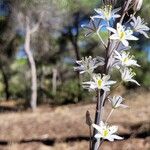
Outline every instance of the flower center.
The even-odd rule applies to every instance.
[[[124,40],[126,35],[124,31],[120,31],[119,34],[119,36],[120,40]]]
[[[97,82],[98,84],[98,89],[101,89],[102,84],[102,80],[100,79],[99,78]]]
[[[124,58],[123,61],[125,63],[127,63],[129,60],[129,58]]]
[[[112,5],[111,7],[111,5],[107,5],[106,7],[105,5],[104,11],[104,15],[107,20],[110,20],[111,16]]]
[[[110,20],[111,15],[110,12],[106,11],[105,13],[104,11],[105,18],[108,20]]]
[[[103,132],[105,138],[108,134],[109,132],[106,128]]]

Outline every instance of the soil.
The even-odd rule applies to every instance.
[[[0,150],[88,150],[89,146],[89,129],[85,122],[85,114],[88,109],[90,113],[93,120],[95,109],[95,103],[87,104],[75,104],[63,106],[53,107],[46,105],[40,106],[34,113],[30,110],[24,111],[16,111],[16,109],[12,103],[8,102],[6,107],[5,103],[1,102],[0,107]],[[129,93],[131,92],[124,93],[125,98],[125,102],[129,107],[126,109],[119,109],[115,111],[109,121],[110,124],[119,126],[118,134],[124,137],[124,140],[120,141],[111,142],[105,141],[102,145],[101,150],[150,150],[150,93],[141,91]],[[110,104],[107,102],[107,106],[104,112],[104,116],[107,116],[110,110]]]

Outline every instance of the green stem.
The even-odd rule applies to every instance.
[[[106,50],[107,47],[103,40],[98,32],[97,33],[97,34],[104,47]]]
[[[108,120],[112,114],[114,110],[114,108],[110,111],[109,115],[108,115],[106,120],[105,122],[106,124]]]

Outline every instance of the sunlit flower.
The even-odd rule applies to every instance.
[[[96,68],[99,66],[105,65],[104,64],[104,58],[100,57],[93,58],[90,56],[88,57],[83,58],[79,61],[76,61],[76,63],[80,66],[74,67],[75,72],[76,71],[79,71],[80,73],[81,74],[87,72],[91,74],[94,70]]]
[[[88,24],[84,24],[80,26],[85,29],[86,29],[86,33],[85,36],[88,36],[98,32],[103,26],[104,25],[100,25],[101,21],[101,19],[96,19],[92,18],[89,22]]]
[[[117,126],[109,126],[106,124],[104,124],[101,120],[100,125],[92,124],[92,126],[98,131],[97,135],[96,133],[94,137],[97,139],[101,139],[99,138],[105,139],[110,141],[114,141],[115,139],[122,140],[123,138],[115,134],[117,132],[118,128]]]
[[[122,81],[127,82],[133,82],[140,86],[140,85],[136,80],[132,79],[136,74],[134,74],[136,73],[132,71],[132,69],[125,68],[122,70],[120,70],[121,74]]]
[[[119,8],[112,10],[112,6],[110,5],[105,5],[104,8],[100,9],[102,8],[95,9],[95,11],[99,14],[92,17],[93,18],[98,18],[103,19],[108,21],[112,19],[118,18],[121,16],[119,14],[115,14],[121,9]]]
[[[117,29],[111,28],[112,27],[108,27],[106,28],[115,34],[113,34],[109,37],[111,38],[109,39],[118,40],[121,42],[122,42],[123,45],[127,47],[128,45],[129,47],[129,43],[128,40],[138,40],[138,38],[134,36],[133,35],[133,31],[128,29],[126,30],[124,26],[123,26],[119,23],[117,23]]]
[[[129,107],[127,106],[123,104],[122,105],[123,99],[121,96],[113,96],[113,98],[109,98],[110,101],[113,109],[115,109],[119,107],[125,108]]]
[[[138,33],[142,34],[147,38],[149,38],[148,34],[146,32],[150,30],[150,28],[147,26],[145,25],[148,24],[143,21],[145,20],[140,18],[142,17],[138,16],[137,18],[133,17],[132,20],[134,20],[130,23],[133,28],[133,30],[136,32],[140,32]]]
[[[133,54],[132,57],[129,52],[122,51],[121,53],[120,53],[116,51],[115,52],[116,55],[114,56],[118,62],[117,65],[126,66],[124,67],[134,66],[138,66],[138,67],[141,65],[138,65],[136,60],[132,59],[134,58]]]
[[[103,89],[105,91],[110,91],[110,87],[111,85],[116,83],[116,81],[109,80],[110,78],[110,76],[109,75],[105,75],[101,76],[101,74],[94,74],[93,77],[93,81],[83,82],[83,88],[90,89],[88,90]]]

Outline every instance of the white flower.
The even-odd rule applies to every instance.
[[[121,96],[113,96],[113,98],[109,98],[110,101],[113,109],[115,109],[119,107],[125,108],[129,107],[127,106],[123,104],[122,105],[123,99]]]
[[[93,77],[93,81],[85,82],[83,82],[83,88],[90,89],[88,90],[103,89],[105,91],[110,91],[110,85],[114,84],[117,82],[115,81],[110,80],[109,81],[110,77],[109,75],[103,75],[103,76],[102,78],[101,74],[94,74]]]
[[[112,19],[118,18],[121,16],[119,14],[115,14],[120,10],[120,8],[112,10],[112,6],[110,5],[105,5],[104,8],[100,9],[99,7],[99,9],[95,9],[95,11],[99,14],[92,17],[93,18],[98,18],[103,19],[108,21]]]
[[[99,66],[105,65],[104,64],[104,58],[100,57],[93,58],[90,56],[88,57],[83,58],[79,61],[76,61],[76,63],[80,66],[74,67],[75,72],[76,71],[80,71],[80,74],[87,72],[91,74],[94,70],[96,68]]]
[[[85,36],[88,36],[98,32],[103,26],[104,25],[100,25],[101,21],[101,19],[95,19],[91,18],[90,22],[88,24],[84,24],[80,26],[85,29],[86,29],[86,33]]]
[[[119,61],[117,65],[120,65],[125,67],[134,66],[140,67],[140,65],[138,65],[136,60],[132,59],[134,58],[133,54],[131,57],[130,54],[131,53],[123,51],[120,53],[116,51],[115,52],[116,55],[113,57],[115,57],[117,61]]]
[[[114,139],[122,140],[123,138],[115,134],[117,132],[118,128],[117,126],[109,126],[106,124],[104,124],[101,120],[100,125],[101,126],[94,124],[91,125],[99,132],[94,136],[96,139],[100,139],[100,138],[109,140],[110,141],[114,141]]]
[[[109,37],[111,38],[109,39],[118,40],[121,42],[122,42],[123,45],[127,47],[128,45],[129,47],[129,43],[128,40],[138,40],[138,38],[134,36],[133,35],[133,31],[128,29],[126,30],[124,29],[126,28],[119,23],[117,23],[117,29],[111,28],[112,27],[108,27],[106,28],[115,34],[113,34]]]
[[[136,73],[131,70],[133,69],[124,68],[124,70],[120,70],[121,74],[122,81],[127,82],[133,82],[140,86],[140,85],[136,80],[132,79],[136,74],[134,74]]]
[[[133,28],[133,30],[136,32],[140,32],[138,33],[142,34],[147,38],[149,38],[148,34],[145,32],[150,30],[150,29],[147,25],[146,27],[146,24],[143,19],[142,20],[140,16],[136,17],[138,18],[133,17],[132,20],[134,20],[130,23]]]

